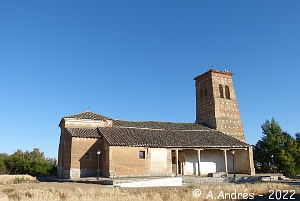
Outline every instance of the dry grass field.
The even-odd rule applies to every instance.
[[[143,200],[155,200],[160,201],[170,200],[174,201],[179,200],[242,200],[246,198],[250,200],[267,200],[281,198],[281,200],[292,200],[291,198],[295,198],[294,200],[300,200],[300,188],[296,188],[285,184],[275,183],[240,184],[233,184],[223,185],[219,184],[211,185],[201,185],[185,187],[162,187],[140,188],[130,188],[110,187],[94,184],[46,182],[36,182],[19,179],[14,183],[8,183],[6,179],[6,184],[2,181],[0,176],[0,200],[6,201],[17,200],[31,201],[34,200],[49,200],[53,201],[58,200],[106,200],[110,201],[117,200],[132,200],[136,201]],[[272,190],[274,191],[273,195],[269,197]],[[17,183],[20,181],[24,183]],[[292,195],[294,191],[296,193]]]
[[[36,181],[36,177],[33,177],[29,175],[0,175],[0,184],[8,184],[17,183],[26,182],[24,181],[32,182]]]

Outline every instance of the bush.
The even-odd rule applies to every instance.
[[[1,154],[0,157],[0,173],[2,172],[10,174],[26,174],[34,176],[56,175],[56,170],[57,166],[56,159],[53,159],[45,158],[43,152],[40,152],[38,148],[37,150],[36,147],[32,152],[26,151],[24,154],[21,150],[17,150],[13,155],[5,157],[5,159],[1,158]]]
[[[29,174],[33,176],[38,176],[49,175],[49,172],[50,174],[52,168],[50,164],[46,161],[41,160],[39,159],[40,160],[35,160],[31,161],[28,173]]]
[[[24,179],[24,177],[21,178],[15,178],[14,180],[14,184],[22,183],[28,181]]]
[[[0,174],[6,174],[7,172],[6,167],[4,163],[4,161],[1,157],[0,159]]]

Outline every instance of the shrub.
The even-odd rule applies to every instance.
[[[7,154],[5,158],[4,158],[0,156],[0,174],[28,174],[34,176],[56,175],[57,163],[56,159],[48,158],[44,158],[44,153],[39,151],[40,150],[36,148],[31,152],[28,151],[24,152],[20,151],[22,150],[18,150],[12,155],[8,156]]]
[[[0,158],[0,174],[6,174],[7,172],[6,167],[4,161],[4,159]]]
[[[15,178],[14,180],[14,184],[22,183],[27,181],[29,180],[25,180],[23,176],[22,178]]]

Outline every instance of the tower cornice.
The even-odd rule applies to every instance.
[[[222,74],[230,76],[234,75],[232,74],[234,73],[224,70],[226,71],[219,71],[215,69],[211,68],[211,69],[204,73],[195,77],[194,80],[198,81],[196,80],[201,79],[206,76],[209,76],[214,73]]]

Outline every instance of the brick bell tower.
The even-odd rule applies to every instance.
[[[232,78],[233,73],[225,71],[218,71],[212,68],[208,71],[194,78],[196,89],[196,123],[205,124],[223,133],[245,142],[245,138],[240,115],[237,102],[234,88]]]

